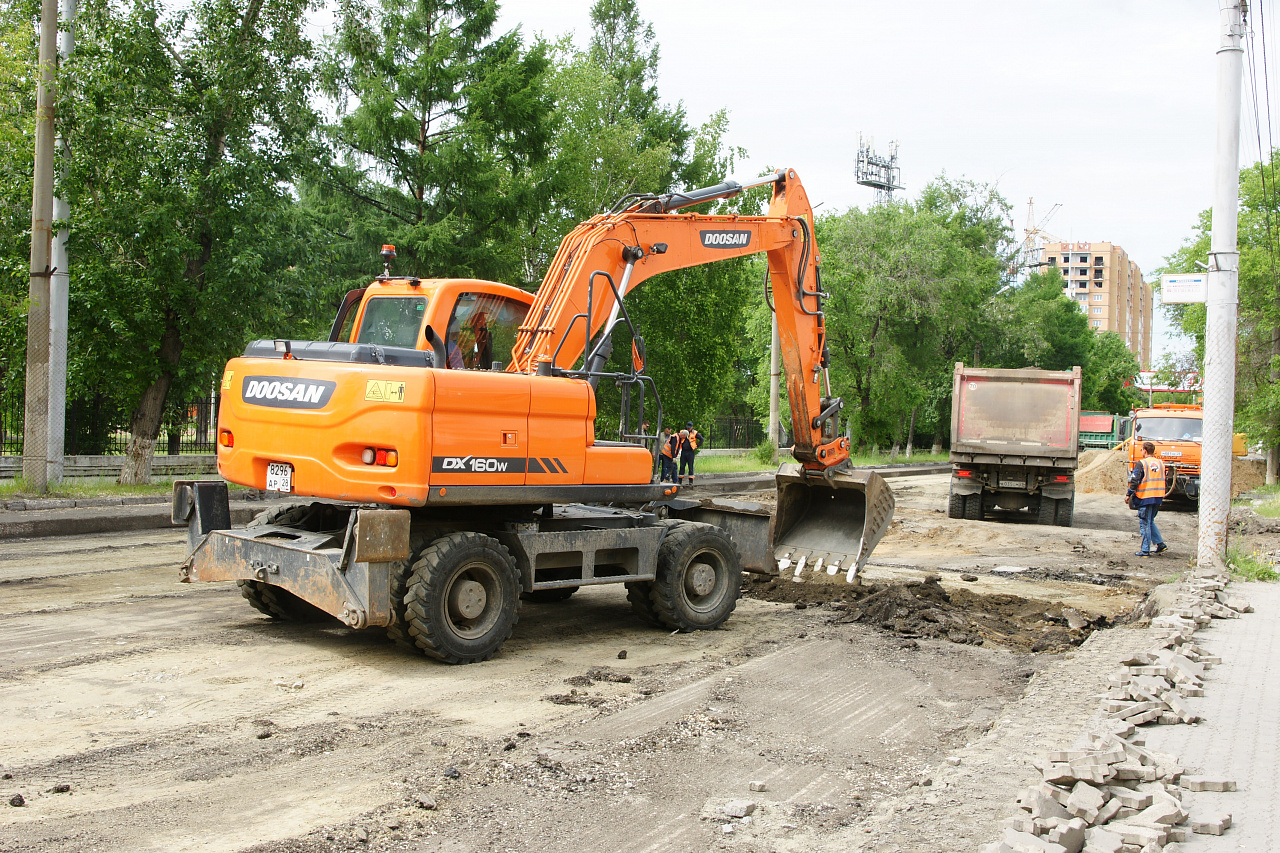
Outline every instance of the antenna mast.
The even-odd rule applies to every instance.
[[[874,138],[863,139],[860,133],[855,173],[858,184],[874,188],[876,192],[874,204],[879,205],[893,201],[893,190],[902,189],[900,170],[898,163],[898,144],[897,140],[889,142],[889,157],[884,157],[876,154],[874,150]]]

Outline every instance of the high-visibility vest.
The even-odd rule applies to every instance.
[[[676,437],[673,436],[663,440],[660,451],[661,455],[669,458],[673,458],[672,440]]]
[[[695,430],[689,430],[689,446],[691,450],[697,450],[700,443],[700,434]]]
[[[1147,457],[1140,461],[1144,469],[1144,475],[1135,492],[1135,496],[1140,500],[1155,498],[1163,498],[1166,493],[1165,465],[1160,459],[1153,457]]]

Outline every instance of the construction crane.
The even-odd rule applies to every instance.
[[[1026,227],[1024,229],[1024,238],[1010,270],[1011,276],[1016,276],[1026,269],[1042,265],[1039,256],[1044,245],[1048,243],[1061,242],[1059,238],[1044,230],[1048,223],[1063,205],[1055,203],[1047,214],[1037,223],[1035,219],[1035,211],[1034,198],[1028,198]]]

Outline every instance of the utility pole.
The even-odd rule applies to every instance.
[[[1216,139],[1214,173],[1214,195],[1206,306],[1207,311],[1203,403],[1202,477],[1199,510],[1197,564],[1208,567],[1224,560],[1226,548],[1226,528],[1231,499],[1232,436],[1234,411],[1239,257],[1237,234],[1240,117],[1244,18],[1244,0],[1220,0],[1222,30],[1218,54]]]
[[[64,465],[69,299],[69,259],[67,250],[70,210],[63,191],[53,201],[53,220],[62,223],[53,239],[51,252],[53,271],[49,280],[50,296],[49,301],[50,321],[48,403],[47,480],[53,483],[62,483]],[[74,28],[79,0],[63,0],[63,28],[58,37],[58,53],[60,61],[65,63],[74,48]],[[64,178],[67,147],[66,137],[59,133],[56,137],[56,148],[62,156],[62,174]]]
[[[26,356],[25,405],[23,437],[23,477],[31,488],[42,493],[47,490],[47,458],[49,401],[50,267],[54,145],[54,120],[56,47],[58,24],[58,0],[42,0],[38,60],[38,74],[30,262],[28,333]]]

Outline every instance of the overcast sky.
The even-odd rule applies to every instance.
[[[700,123],[721,107],[730,111],[729,144],[745,148],[750,156],[738,173],[750,176],[763,167],[796,168],[815,204],[834,211],[869,204],[874,191],[856,184],[853,167],[859,132],[872,136],[882,154],[890,140],[899,140],[902,176],[909,198],[940,172],[995,184],[1014,205],[1015,232],[1021,238],[1029,198],[1034,197],[1038,219],[1062,204],[1045,229],[1065,241],[1109,241],[1121,245],[1148,277],[1191,232],[1199,211],[1210,207],[1219,18],[1217,0],[918,0],[912,4],[858,0],[733,0],[639,0],[641,15],[652,23],[661,49],[659,92],[669,102],[683,101],[691,122]],[[499,28],[554,38],[571,31],[585,45],[591,0],[502,0]],[[1258,159],[1250,117],[1242,137],[1241,164]],[[1157,330],[1166,325],[1157,309]]]

